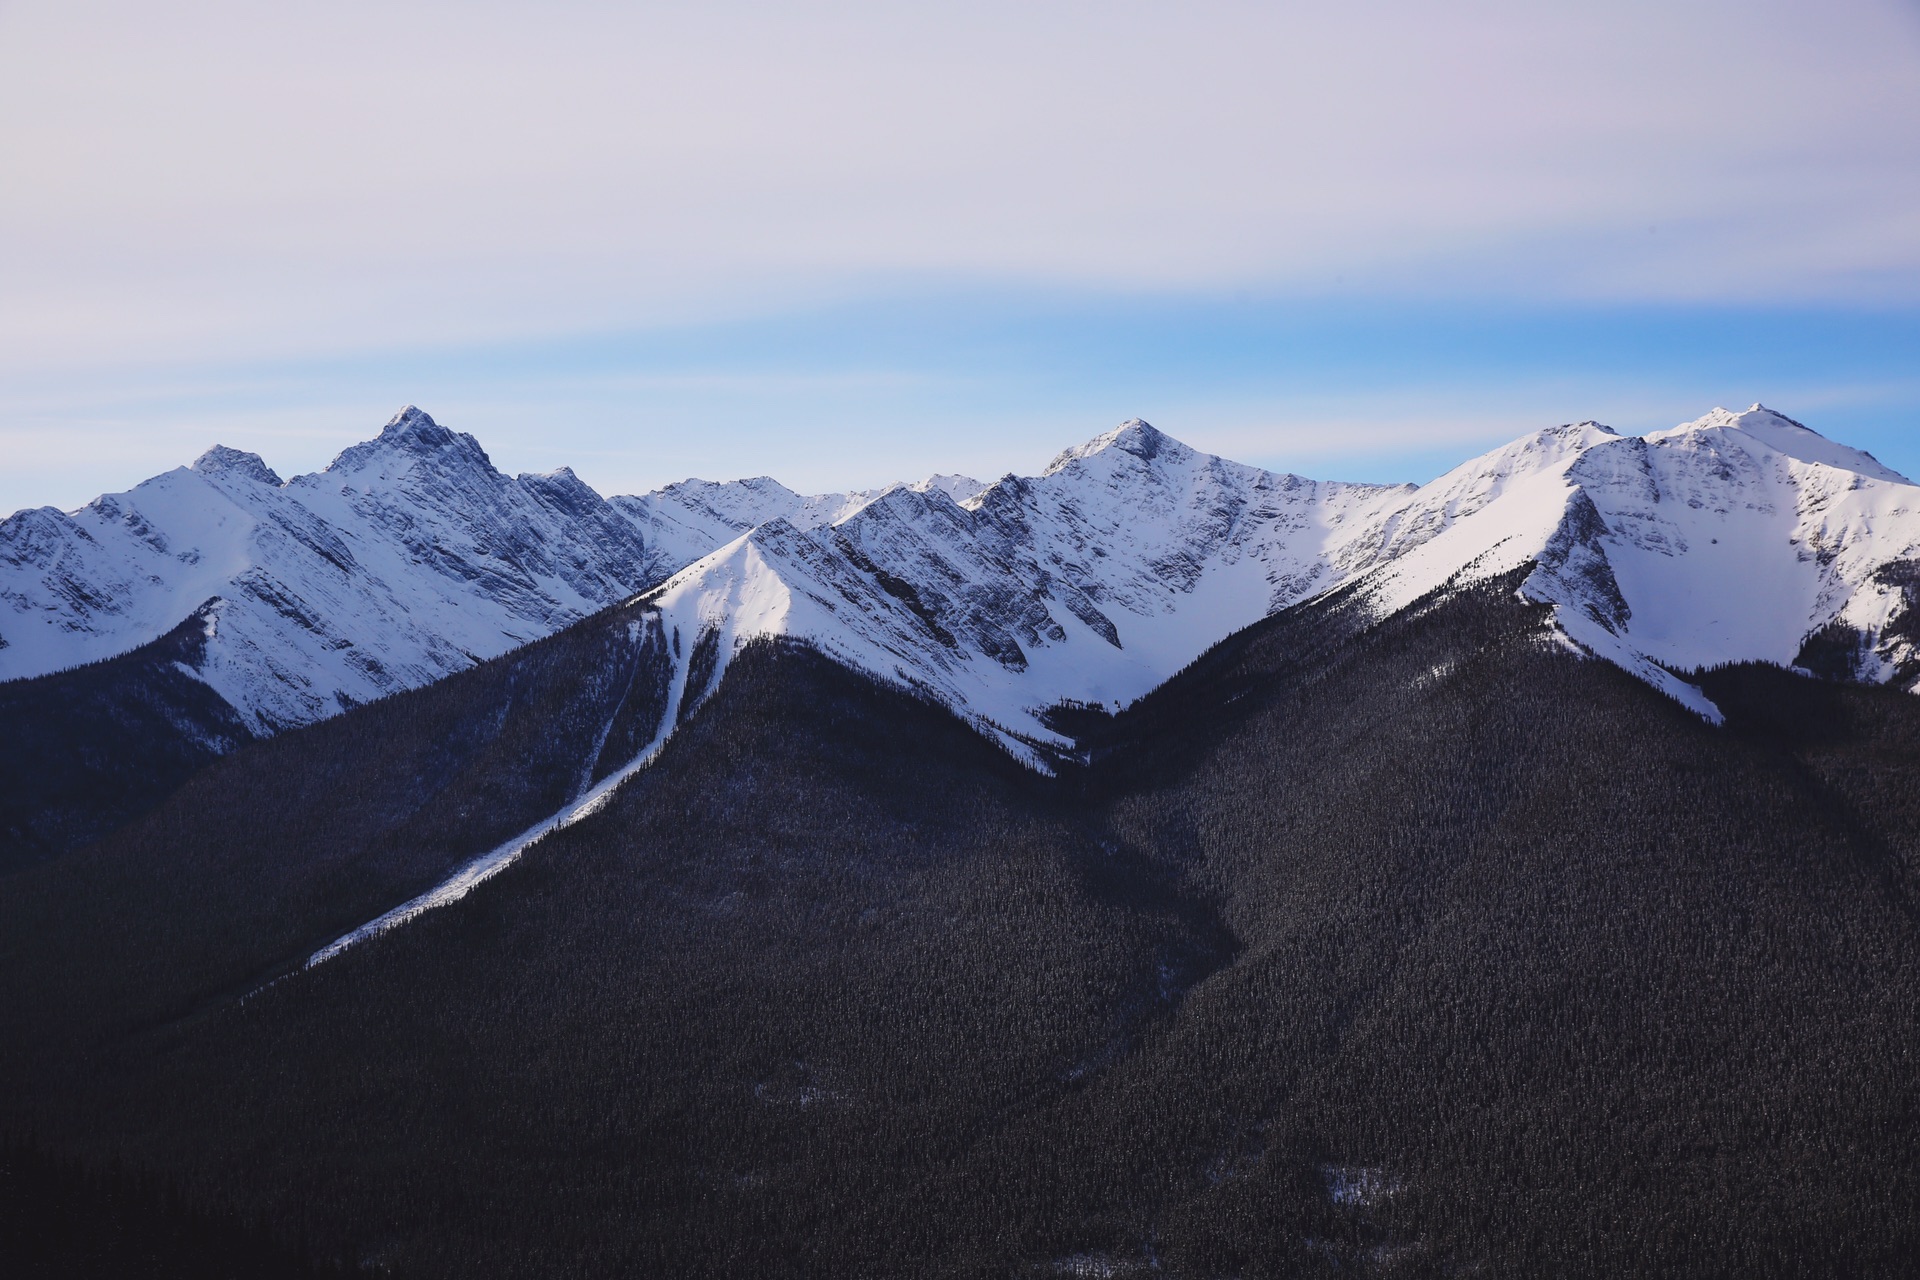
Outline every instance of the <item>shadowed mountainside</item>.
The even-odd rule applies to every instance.
[[[1336,596],[1243,631],[1122,717],[1080,716],[1091,763],[1052,781],[1025,772],[943,710],[882,688],[794,644],[752,644],[651,769],[466,898],[239,1003],[230,984],[336,927],[370,882],[296,834],[324,807],[261,788],[331,770],[345,797],[359,750],[405,723],[382,703],[236,753],[125,834],[9,882],[32,890],[0,903],[0,1016],[34,1034],[6,1056],[7,1109],[76,1153],[162,1169],[202,1202],[253,1214],[332,1253],[413,1275],[1373,1274],[1901,1274],[1920,1249],[1915,918],[1920,710],[1906,695],[1739,667],[1703,677],[1729,723],[1714,729],[1611,665],[1573,658],[1502,579],[1365,626]],[[488,666],[410,697],[454,726],[497,714]],[[521,688],[570,687],[593,648],[569,638]],[[505,753],[465,774],[474,789],[518,772]]]

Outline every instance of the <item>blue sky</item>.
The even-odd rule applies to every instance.
[[[1920,475],[1920,9],[1909,0],[1577,5],[1361,3],[1332,14],[1281,5],[979,4],[949,13],[877,4],[701,6],[343,4],[305,15],[245,4],[16,3],[0,18],[0,295],[0,507],[77,504],[224,443],[258,450],[285,474],[320,466],[410,400],[481,439],[508,470],[572,466],[603,491],[633,491],[687,475],[772,474],[803,489],[854,487],[941,471],[1034,471],[1056,451],[1137,414],[1212,452],[1320,476],[1419,480],[1526,429],[1580,417],[1641,431],[1759,400]]]

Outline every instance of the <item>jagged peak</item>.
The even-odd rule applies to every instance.
[[[430,428],[439,426],[430,415],[416,405],[410,403],[403,406],[384,426],[383,432],[399,429],[403,430],[422,425]]]
[[[280,476],[271,469],[258,454],[217,444],[198,457],[190,467],[193,471],[206,475],[237,475],[257,482],[279,487],[284,483]]]
[[[440,448],[454,441],[456,435],[439,424],[428,413],[409,403],[394,415],[383,428],[378,442],[401,446],[417,452]]]
[[[1719,406],[1700,418],[1666,430],[1649,433],[1645,439],[1654,444],[1681,445],[1711,434],[1732,432],[1800,462],[1830,467],[1878,480],[1912,485],[1913,481],[1881,463],[1869,453],[1836,442],[1791,418],[1756,402],[1746,410],[1737,412]]]
[[[433,458],[445,454],[492,469],[491,459],[472,435],[452,431],[438,423],[426,412],[409,403],[391,418],[376,438],[343,451],[328,468],[329,472],[363,470],[396,457]]]
[[[1122,423],[1119,427],[1078,446],[1068,449],[1057,455],[1043,472],[1043,476],[1050,476],[1075,462],[1113,450],[1128,454],[1148,464],[1162,457],[1172,461],[1182,461],[1197,455],[1195,450],[1154,427],[1143,419],[1134,418]]]

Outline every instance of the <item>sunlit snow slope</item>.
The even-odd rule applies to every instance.
[[[1255,470],[1198,453],[1138,421],[1064,454],[1038,479],[1005,478],[962,504],[903,487],[883,492],[834,525],[806,529],[775,519],[680,572],[651,597],[687,633],[718,632],[724,653],[756,634],[794,635],[879,678],[923,689],[1022,750],[1025,743],[1064,745],[1043,714],[1062,700],[1111,705],[1136,699],[1228,633],[1308,596],[1349,585],[1384,616],[1437,589],[1533,566],[1523,591],[1554,610],[1560,640],[1627,668],[1711,720],[1719,712],[1683,675],[1693,668],[1747,659],[1811,665],[1817,647],[1857,678],[1910,680],[1919,668],[1909,621],[1917,587],[1920,488],[1871,459],[1758,406],[1638,439],[1590,422],[1544,430],[1468,462],[1420,489],[1329,484]]]
[[[1346,586],[1384,616],[1446,585],[1529,568],[1524,594],[1554,607],[1559,641],[1615,662],[1711,719],[1719,713],[1684,676],[1704,665],[1758,659],[1859,679],[1914,683],[1920,489],[1873,459],[1758,406],[1639,438],[1587,423],[1545,429],[1470,461],[1423,487],[1336,484],[1259,470],[1200,453],[1137,420],[1060,455],[1042,475],[983,484],[953,475],[861,493],[803,496],[769,479],[683,482],[644,496],[603,500],[568,471],[513,478],[497,473],[477,443],[412,408],[322,472],[282,483],[258,457],[216,447],[194,464],[74,512],[24,511],[0,524],[0,679],[34,675],[129,650],[195,617],[210,637],[199,674],[261,731],[296,723],[469,666],[643,590],[682,638],[681,662],[711,653],[695,702],[741,643],[761,634],[798,637],[874,677],[923,690],[1019,751],[1066,744],[1046,714],[1063,701],[1114,707],[1140,697],[1226,635],[1282,607]]]
[[[1412,488],[1338,484],[1267,472],[1201,454],[1137,420],[1059,456],[1041,477],[1007,477],[958,503],[941,485],[892,487],[834,525],[807,530],[786,519],[771,521],[682,571],[650,597],[685,633],[721,632],[723,653],[756,634],[797,636],[863,671],[924,690],[1010,742],[1065,743],[1041,718],[1057,702],[1121,705],[1142,695],[1231,631],[1337,583],[1343,556],[1368,561],[1385,512],[1405,502]]]
[[[568,470],[509,478],[496,470],[474,437],[450,431],[409,405],[373,440],[347,450],[324,471],[283,481],[256,455],[216,446],[194,462],[69,513],[50,508],[22,511],[0,523],[0,680],[35,676],[128,652],[195,618],[209,637],[197,674],[236,708],[253,731],[264,732],[330,715],[345,706],[433,680],[544,635],[665,578],[677,569],[776,515],[815,526],[857,510],[868,494],[799,496],[766,479],[715,484],[694,479],[644,497],[604,500]]]
[[[1592,424],[1544,432],[1463,466],[1420,491],[1414,505],[1443,490],[1479,487],[1490,473],[1509,477],[1469,519],[1360,580],[1382,612],[1404,605],[1455,575],[1475,579],[1533,563],[1524,591],[1531,599],[1555,605],[1558,629],[1583,649],[1616,662],[1713,720],[1720,714],[1696,688],[1674,675],[1720,664],[1753,660],[1815,668],[1823,674],[1910,685],[1919,672],[1913,627],[1920,580],[1920,488],[1869,456],[1829,440],[1757,404],[1741,414],[1720,409],[1694,422],[1644,437],[1622,437]],[[1530,466],[1508,467],[1516,448],[1536,453]]]

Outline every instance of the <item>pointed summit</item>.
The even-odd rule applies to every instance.
[[[397,445],[415,452],[426,452],[443,447],[454,440],[454,434],[438,424],[430,415],[416,406],[409,404],[402,408],[384,427],[378,440],[382,443]]]
[[[1125,422],[1119,427],[1081,445],[1064,451],[1053,459],[1043,474],[1049,476],[1078,460],[1090,458],[1110,450],[1116,450],[1148,463],[1163,457],[1175,462],[1193,456],[1195,451],[1185,444],[1162,432],[1144,420],[1136,418]]]
[[[326,470],[332,472],[393,471],[411,459],[432,459],[437,467],[479,467],[492,472],[491,460],[473,436],[452,431],[439,424],[426,412],[410,403],[393,416],[376,438],[344,450]]]
[[[260,455],[217,444],[201,455],[191,466],[192,471],[211,476],[239,476],[260,483],[280,487],[284,482],[264,461]]]

